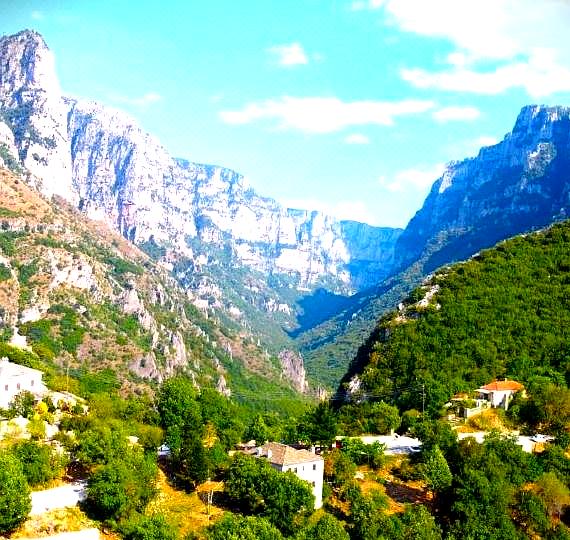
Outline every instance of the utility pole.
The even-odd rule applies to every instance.
[[[422,383],[422,416],[424,416],[425,410],[425,383]]]

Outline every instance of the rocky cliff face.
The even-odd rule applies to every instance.
[[[8,133],[4,136],[6,148],[16,147],[20,165],[32,173],[31,180],[47,195],[58,194],[78,205],[88,216],[106,221],[135,243],[143,243],[150,239],[193,261],[196,255],[197,241],[226,249],[236,261],[267,274],[282,273],[292,275],[298,287],[311,287],[321,282],[345,292],[372,285],[387,275],[393,260],[393,247],[399,231],[380,229],[362,224],[345,223],[317,212],[285,209],[272,199],[261,197],[245,184],[241,175],[228,169],[172,158],[154,137],[146,133],[126,114],[94,103],[62,98],[54,68],[54,57],[36,32],[25,31],[0,39],[0,102],[5,122],[14,136],[12,141]],[[0,142],[4,132],[0,125]]]
[[[71,178],[71,159],[66,125],[67,108],[61,97],[58,79],[56,75],[54,58],[40,35],[32,31],[26,31],[0,40],[0,142],[4,156],[9,155],[18,159],[20,165],[27,171],[29,183],[41,189],[46,195],[60,195],[75,203],[77,198],[72,188]],[[7,126],[13,136],[7,134]]]
[[[425,270],[430,271],[444,263],[468,257],[483,247],[489,247],[504,238],[569,217],[570,206],[570,107],[548,107],[535,105],[523,108],[512,131],[499,144],[481,149],[477,157],[449,164],[442,177],[436,181],[422,208],[415,216],[397,242],[396,266],[402,268],[419,259],[423,259]]]

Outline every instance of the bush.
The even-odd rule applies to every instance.
[[[5,451],[0,453],[0,533],[5,533],[12,530],[25,520],[31,509],[30,491],[19,460],[14,456]]]
[[[205,535],[207,540],[281,540],[283,537],[278,529],[265,518],[255,517],[245,517],[229,514],[212,526],[207,529]]]
[[[177,536],[175,532],[170,525],[169,526],[162,515],[156,515],[151,517],[145,516],[141,516],[136,519],[124,527],[124,540],[176,540]]]
[[[53,452],[49,447],[33,441],[23,441],[18,443],[13,447],[12,451],[21,463],[23,471],[29,485],[34,486],[44,484],[57,477],[61,472],[64,463],[64,459]]]
[[[127,518],[135,512],[142,512],[146,505],[155,494],[155,483],[157,468],[153,456],[146,457],[140,452],[132,449],[126,453],[125,460],[115,460],[100,468],[89,478],[87,490],[86,506],[93,518],[111,522]]]

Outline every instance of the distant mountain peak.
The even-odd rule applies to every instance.
[[[33,30],[25,30],[16,34],[0,37],[0,57],[3,62],[0,72],[0,96],[8,96],[18,91],[43,91],[60,95],[60,88],[55,68],[55,58],[41,35]]]

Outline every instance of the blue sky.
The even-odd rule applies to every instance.
[[[379,0],[215,0],[153,1],[1,0],[0,34],[11,34],[28,27],[39,31],[55,54],[58,73],[64,93],[101,102],[128,111],[175,156],[229,167],[241,172],[260,194],[273,197],[287,205],[325,210],[336,215],[380,225],[405,226],[448,161],[475,155],[479,147],[501,140],[512,127],[521,107],[530,103],[570,105],[570,43],[567,38],[570,3],[559,0]]]

